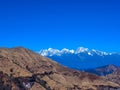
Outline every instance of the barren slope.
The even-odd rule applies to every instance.
[[[20,89],[21,85],[22,85],[25,90],[29,90],[27,89],[34,90],[89,90],[102,90],[105,88],[116,90],[118,90],[120,86],[118,84],[108,81],[104,80],[104,79],[94,75],[83,72],[78,71],[69,69],[60,65],[57,63],[49,59],[38,55],[30,50],[23,48],[20,47],[16,48],[10,48],[12,49],[5,48],[1,48],[0,51],[0,71],[2,71],[8,75],[11,80],[11,77],[13,81],[15,84],[13,85],[17,87],[20,88],[15,90],[22,90]],[[11,89],[9,90],[13,90],[15,89]],[[20,85],[18,85],[19,83]]]

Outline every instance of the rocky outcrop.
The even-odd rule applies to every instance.
[[[87,72],[95,74],[99,76],[105,76],[114,72],[119,69],[120,69],[120,67],[110,64],[111,65],[108,65],[100,67],[93,69],[84,70]]]
[[[108,80],[116,83],[120,85],[120,69],[117,70],[111,74],[107,75],[106,78]]]

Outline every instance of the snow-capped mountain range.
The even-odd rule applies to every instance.
[[[120,53],[108,53],[103,51],[95,50],[96,49],[89,50],[88,48],[80,47],[79,48],[75,50],[71,49],[72,50],[65,48],[64,48],[61,50],[51,48],[40,50],[38,53],[43,56],[53,59],[53,60],[59,62],[57,63],[61,63],[61,64],[70,68],[81,69],[86,69],[98,67],[110,64],[119,65],[120,67]]]
[[[106,55],[110,55],[114,53],[109,53],[101,51],[95,50],[96,49],[89,50],[88,48],[80,47],[79,48],[75,50],[71,49],[64,48],[61,50],[51,48],[40,50],[39,53],[40,54],[43,56],[54,56],[55,55],[60,56],[64,54],[73,54],[86,53],[89,55],[93,56],[93,54],[96,54],[102,56]]]

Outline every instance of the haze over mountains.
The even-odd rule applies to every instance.
[[[70,50],[65,48],[61,50],[51,48],[47,49],[40,50],[38,53],[43,56],[45,56],[54,60],[55,61],[59,62],[61,64],[66,66],[70,68],[78,69],[82,70],[80,69],[89,69],[98,67],[107,65],[112,64],[119,66],[120,66],[120,53],[108,53],[103,51],[95,50],[96,49],[89,50],[88,48],[80,47],[76,50]]]

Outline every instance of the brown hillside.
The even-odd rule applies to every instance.
[[[32,52],[33,51],[20,47],[16,47],[18,48],[10,48],[12,49],[6,48],[1,48],[0,51],[0,71],[8,75],[9,80],[7,81],[10,81],[12,85],[9,86],[14,87],[12,86],[19,88],[15,90],[22,90],[21,88],[22,86],[23,90],[58,90],[104,90],[104,88],[109,88],[105,90],[107,90],[111,89],[112,90],[118,90],[120,86],[116,83],[104,80],[104,79],[94,75],[87,73],[69,69],[65,67],[64,67],[57,63],[47,58],[43,57],[36,53]],[[5,89],[8,90],[13,90],[15,89],[9,88],[11,89]],[[3,79],[2,81],[4,81]],[[2,90],[1,88],[0,90]]]

